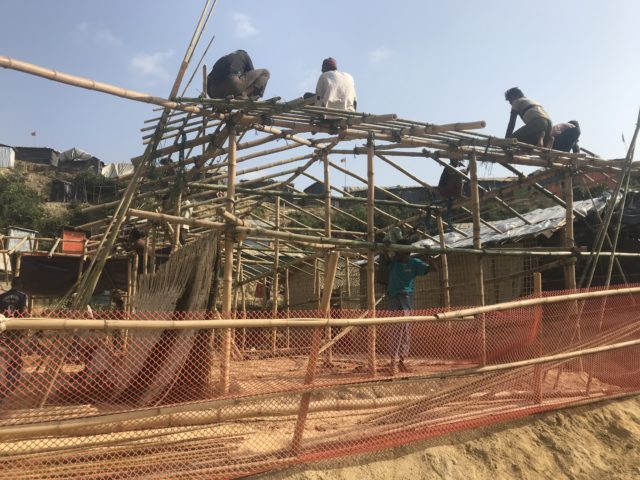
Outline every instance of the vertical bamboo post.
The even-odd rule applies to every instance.
[[[313,282],[313,291],[314,295],[318,295],[319,288],[317,280],[317,276],[318,264],[317,259],[318,258],[314,259]]]
[[[331,202],[330,168],[328,155],[325,151],[322,155],[323,164],[324,182],[324,235],[328,238],[332,237]],[[325,329],[325,341],[330,342],[332,335],[331,326],[327,326]],[[327,362],[331,365],[333,360],[332,355],[332,348],[327,349]],[[327,263],[327,256],[325,256],[325,268]]]
[[[232,295],[233,281],[233,271],[234,229],[232,223],[228,222],[225,229],[225,258],[223,284],[222,307],[222,317],[227,319],[231,318]],[[236,166],[236,129],[233,123],[229,121],[228,128],[228,161],[226,203],[226,210],[234,214],[235,198]],[[230,374],[231,352],[232,333],[230,328],[224,328],[222,334],[220,384],[220,394],[225,395],[229,393]]]
[[[533,374],[534,384],[534,404],[542,404],[542,365],[535,365]],[[542,276],[540,272],[533,272],[533,292],[535,296],[540,296],[542,292]],[[542,323],[542,305],[535,307],[534,313],[535,317],[535,323],[540,330]],[[540,335],[534,340],[537,344],[537,350],[539,357],[542,353],[541,348],[542,346],[540,342]]]
[[[564,176],[564,189],[566,217],[564,246],[569,249],[573,249],[575,245],[574,240],[573,209],[573,184],[571,172],[567,171]],[[565,288],[571,290],[576,290],[576,283],[575,262],[569,262],[564,266],[565,274]]]
[[[202,69],[203,79],[203,98],[207,98],[208,85],[207,84],[208,80],[207,71],[207,66],[203,65]],[[203,114],[202,119],[202,130],[201,134],[204,136],[206,133],[207,118]],[[204,156],[206,153],[207,144],[203,142],[202,147],[202,155]]]
[[[346,290],[347,296],[351,301],[351,289],[352,291],[351,284],[350,267],[350,263],[349,259],[346,255],[345,258],[346,283]]]
[[[339,252],[332,252],[328,257],[325,267],[325,274],[323,294],[321,302],[321,309],[328,318],[330,311],[330,302],[338,264],[339,256]],[[309,409],[311,396],[311,392],[306,392],[302,394],[292,442],[292,451],[295,453],[299,452]],[[323,331],[322,327],[315,327],[313,332],[307,368],[304,381],[304,385],[309,385],[314,382],[321,343],[322,343]]]
[[[126,312],[131,313],[132,289],[133,280],[132,279],[132,258],[128,256],[127,263],[127,297]]]
[[[242,241],[239,241],[236,256],[236,269],[235,284],[237,285],[241,282],[242,268]],[[232,303],[233,307],[233,311],[236,312],[237,311],[238,297],[239,292],[237,287],[233,289],[233,299]]]
[[[368,242],[375,242],[375,218],[374,214],[375,202],[375,186],[374,163],[375,148],[373,136],[374,135],[370,134],[367,143],[367,200],[366,204],[367,216],[367,238]],[[375,295],[375,249],[369,249],[367,253],[366,283],[367,295],[367,310],[370,317],[375,317],[376,300]],[[367,345],[369,373],[372,377],[376,377],[376,326],[372,325],[367,327],[368,337]]]
[[[174,224],[174,230],[173,247],[172,251],[174,251],[180,247],[180,233],[182,228],[180,224]],[[182,192],[179,192],[176,200],[175,213],[176,216],[180,216],[181,212]]]
[[[86,237],[84,241],[83,239],[82,247],[82,251],[81,251],[79,264],[77,281],[80,282],[80,280],[82,276],[84,268],[84,262],[86,251],[87,240]]]
[[[152,224],[150,231],[151,242],[150,249],[149,261],[150,265],[149,266],[149,270],[151,273],[155,273],[156,261],[156,229],[155,224]]]
[[[285,309],[286,317],[289,318],[290,316],[290,302],[289,271],[288,267],[285,271],[285,299],[284,297],[285,305]],[[286,348],[289,349],[290,347],[290,327],[286,326]]]
[[[573,183],[571,171],[567,170],[564,174],[563,182],[564,198],[566,204],[565,208],[566,214],[565,227],[564,246],[568,249],[573,249],[575,245],[574,236],[573,213]],[[579,343],[581,340],[581,314],[584,307],[584,301],[579,308],[577,302],[573,301],[569,305],[571,315],[575,315],[576,321],[574,335]],[[576,290],[576,284],[575,263],[571,262],[564,265],[565,283],[565,288],[572,291]],[[579,371],[582,372],[584,367],[583,359],[579,357],[578,361],[579,367]],[[596,257],[593,262],[598,262]]]
[[[321,281],[320,260],[316,258],[314,261],[315,267],[315,281],[317,286],[316,297],[316,309],[320,310],[322,291],[320,285]]]
[[[277,237],[274,241],[274,265],[272,285],[272,317],[277,318],[278,308],[279,275],[279,265],[280,241]],[[275,196],[275,230],[280,232],[280,196]],[[271,345],[272,347],[272,353],[275,354],[277,350],[277,326],[272,329]]]
[[[441,262],[441,267],[439,271],[441,290],[441,297],[442,307],[449,308],[451,303],[450,299],[449,282],[449,274],[447,254],[443,252],[440,256]],[[442,217],[438,214],[437,219],[437,223],[440,247],[444,249],[446,247]]]
[[[146,237],[145,244],[142,261],[142,274],[147,274],[148,272],[149,258],[149,246],[150,240],[148,234]]]
[[[450,297],[448,260],[446,252],[440,255],[441,263],[439,271],[438,270],[441,292],[441,300],[442,306],[448,310],[451,304]],[[452,343],[453,338],[452,329],[452,321],[447,321],[447,357],[451,359],[452,353]],[[446,246],[444,235],[444,228],[441,215],[437,214],[437,224],[439,236],[439,241],[440,247],[444,249]]]
[[[477,169],[477,163],[475,154],[472,154],[469,159],[469,166],[471,185],[472,211],[473,217],[473,241],[474,249],[481,249],[481,239],[480,235],[481,227],[480,204]],[[482,307],[484,304],[484,287],[483,260],[481,255],[476,255],[477,267],[477,299],[476,303]],[[481,314],[481,331],[482,353],[481,364],[486,365],[486,319],[484,314]]]
[[[138,271],[139,259],[138,255],[135,253],[133,253],[132,258],[133,258],[132,275],[132,298],[134,298],[137,292]]]

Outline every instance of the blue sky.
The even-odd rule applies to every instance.
[[[334,56],[340,68],[355,76],[359,110],[375,113],[395,113],[405,118],[435,123],[482,120],[488,122],[484,133],[503,136],[510,109],[502,93],[514,85],[544,105],[556,123],[577,118],[583,129],[581,145],[611,159],[625,154],[622,133],[629,142],[640,105],[640,40],[636,32],[640,21],[640,0],[565,0],[528,2],[492,0],[407,1],[351,0],[296,1],[292,0],[219,0],[195,58],[199,58],[210,37],[216,37],[205,62],[210,66],[220,56],[241,47],[249,51],[257,68],[267,67],[272,73],[265,97],[294,98],[314,87],[323,57]],[[0,54],[159,96],[167,96],[204,1],[124,0],[0,1]],[[142,152],[140,128],[154,113],[145,105],[56,83],[0,68],[0,144],[49,146],[61,150],[77,146],[108,162],[126,161]],[[199,75],[187,95],[199,94]]]

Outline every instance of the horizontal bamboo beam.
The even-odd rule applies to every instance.
[[[490,305],[437,313],[433,315],[410,315],[395,317],[363,318],[354,319],[342,318],[308,318],[250,319],[181,320],[126,320],[54,319],[45,317],[15,318],[0,319],[0,330],[24,330],[33,329],[70,330],[77,329],[100,330],[131,329],[149,330],[154,329],[169,330],[235,328],[309,327],[326,326],[348,327],[391,324],[436,322],[457,320],[466,321],[473,316],[519,308],[523,308],[581,300],[586,300],[640,293],[640,287],[623,288],[603,290],[517,300]]]

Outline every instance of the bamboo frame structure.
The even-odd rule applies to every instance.
[[[618,179],[618,185],[601,222],[595,257],[610,256],[607,287],[614,261],[640,258],[640,252],[618,251],[621,212],[613,239],[607,236],[619,192],[626,198],[631,174],[640,172],[632,160],[638,129],[626,159],[605,160],[591,154],[571,154],[527,145],[474,132],[486,126],[484,121],[458,122],[439,125],[405,119],[391,113],[382,115],[318,107],[308,100],[207,99],[184,96],[189,83],[201,70],[203,93],[207,91],[207,68],[198,63],[180,97],[179,91],[197,45],[216,2],[207,0],[167,99],[137,92],[0,56],[0,66],[66,84],[160,107],[141,130],[144,154],[133,157],[134,173],[118,180],[118,200],[82,207],[92,234],[79,257],[91,259],[88,270],[81,261],[74,307],[86,307],[107,260],[129,248],[124,237],[125,224],[146,230],[150,237],[143,257],[129,257],[127,302],[131,315],[122,320],[31,317],[0,320],[0,330],[123,330],[176,334],[210,329],[207,354],[220,355],[218,398],[100,415],[93,418],[0,427],[0,439],[28,438],[143,428],[171,428],[251,418],[260,415],[297,415],[291,443],[283,457],[301,456],[310,443],[307,421],[310,411],[338,410],[341,405],[312,405],[312,393],[342,388],[322,385],[317,366],[323,352],[330,366],[344,346],[335,344],[358,327],[366,337],[366,377],[356,380],[369,388],[382,384],[376,378],[378,340],[388,326],[406,323],[444,323],[450,335],[455,325],[480,330],[482,357],[459,368],[401,379],[384,379],[385,384],[404,386],[428,380],[520,369],[532,374],[533,405],[540,405],[555,393],[542,392],[547,363],[558,364],[590,355],[640,345],[619,332],[602,337],[604,346],[578,340],[565,351],[516,362],[487,365],[486,317],[491,313],[527,307],[541,323],[543,306],[562,302],[576,305],[589,299],[604,299],[640,293],[640,286],[576,293],[576,264],[590,253],[577,243],[573,224],[587,219],[574,197],[574,186],[583,176],[598,172]],[[212,231],[218,231],[223,261],[222,291],[219,299],[212,280],[206,313],[189,320],[152,320],[130,310],[137,288],[137,261],[142,261],[142,272],[154,271],[163,246],[175,254],[185,237],[187,247]],[[437,282],[429,284],[443,310],[431,315],[380,316],[376,311],[383,298],[376,298],[375,256],[384,249],[441,256]],[[268,356],[308,354],[303,382],[295,391],[235,396],[230,387],[232,367],[249,359],[246,330],[261,331],[260,352]],[[564,209],[564,240],[551,247],[503,245],[489,238],[505,233],[483,207],[498,207],[500,217],[528,228],[536,223],[516,198],[525,187],[550,204]],[[442,167],[470,184],[471,198],[454,198],[447,205],[425,179],[425,169],[438,173]],[[378,415],[383,419],[421,404],[422,398],[356,400],[341,408],[394,408]],[[478,162],[498,166],[515,175],[515,181],[496,187],[484,187],[478,176]],[[543,298],[541,272],[564,267],[567,294]],[[365,311],[355,318],[330,314],[332,292],[340,280],[350,304]],[[246,292],[259,280],[272,289],[269,319],[248,319],[247,308],[266,307],[266,298]],[[390,170],[415,185],[426,195],[412,197],[380,182]],[[380,240],[397,227],[421,240],[409,246]],[[319,313],[310,317],[293,312],[296,294],[318,304]],[[473,307],[460,309],[456,291],[469,284],[475,286]],[[299,398],[299,404],[262,409],[258,401],[274,397]],[[498,284],[506,279],[530,284],[501,300]],[[288,335],[291,327],[311,333],[310,346],[299,347]],[[55,239],[29,247],[55,257],[62,242]],[[469,160],[469,176],[454,168],[447,160]],[[335,179],[343,175],[363,190],[340,188]],[[556,174],[565,180],[561,194],[547,185]],[[446,233],[441,217],[453,212],[455,217]],[[16,255],[19,264],[19,246],[10,251],[0,248],[2,256]],[[40,407],[47,403],[54,381],[50,381]],[[341,156],[353,158],[352,168],[341,165]],[[505,272],[496,266],[501,261],[516,266]],[[611,252],[601,252],[604,239],[608,238]],[[541,168],[527,176],[522,169],[530,166]],[[581,309],[575,309],[576,327],[580,326]],[[283,303],[278,300],[282,281],[284,285]],[[314,293],[299,287],[313,283]],[[61,362],[54,370],[54,380],[63,367]],[[352,270],[361,284],[352,285]],[[532,298],[517,298],[524,293],[533,293]],[[343,328],[333,336],[332,327]],[[560,219],[553,232],[563,227]],[[169,209],[165,198],[174,200]]]

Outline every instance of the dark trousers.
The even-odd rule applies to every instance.
[[[517,139],[520,142],[536,146],[551,146],[551,131],[552,125],[550,120],[545,118],[540,117],[534,119],[513,133],[512,137]]]
[[[208,79],[207,92],[210,98],[225,98],[231,95],[244,98],[255,97],[262,97],[270,76],[269,71],[265,69],[252,70],[241,75],[233,74],[227,76],[224,80],[218,82]]]
[[[555,138],[553,145],[553,149],[565,152],[570,152],[574,147],[577,142],[581,132],[579,128],[575,127],[576,128],[570,128],[561,133],[558,137]]]

